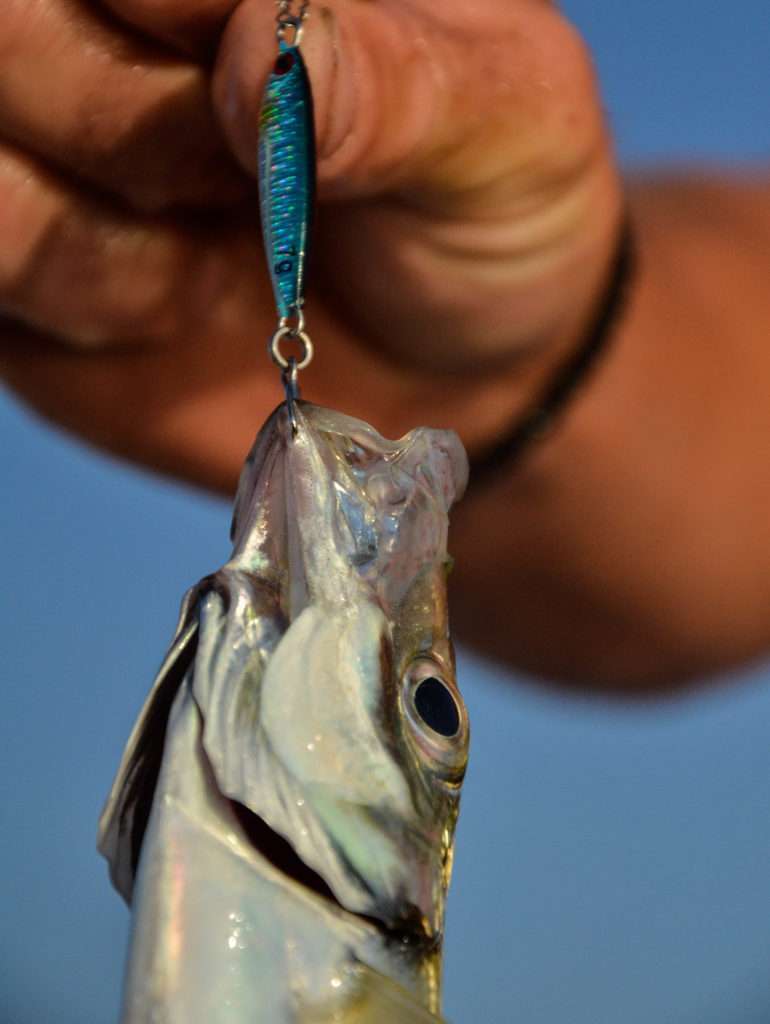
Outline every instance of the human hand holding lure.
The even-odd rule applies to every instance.
[[[105,18],[85,0],[35,0],[41,16],[30,20],[25,0],[0,4],[3,103],[0,107],[0,373],[23,398],[56,423],[125,458],[231,495],[257,419],[267,415],[277,398],[274,368],[253,353],[276,325],[253,199],[263,87],[274,61],[274,8],[263,0],[104,0],[117,17]],[[474,457],[504,435],[566,356],[582,348],[593,309],[606,294],[622,211],[620,180],[587,48],[553,4],[540,0],[434,4],[427,0],[326,0],[307,25],[302,43],[314,88],[319,156],[310,335],[325,354],[299,375],[315,401],[374,421],[390,437],[422,421],[452,424]],[[738,508],[762,508],[753,496],[764,470],[735,431],[750,409],[757,436],[765,430],[764,279],[763,190],[744,181],[660,175],[626,183],[641,253],[633,294],[608,361],[552,439],[516,473],[501,465],[492,488],[478,488],[454,519],[454,618],[468,640],[521,668],[584,682],[681,677],[765,648],[764,603],[757,589],[756,550],[766,550],[761,516],[733,525],[742,550],[722,558],[720,532]],[[693,478],[709,516],[707,531],[688,529]],[[698,400],[699,389],[724,396],[716,411]],[[727,588],[734,613],[728,628],[718,613]],[[738,345],[745,374],[724,376]],[[730,258],[734,239],[745,239],[746,264]],[[663,556],[671,567],[663,585],[656,567]],[[726,221],[701,216],[716,203]],[[719,295],[731,295],[729,318],[719,305]],[[687,287],[671,287],[673,266]],[[631,473],[632,461],[657,473]]]
[[[420,428],[390,443],[361,421],[299,401],[298,376],[313,354],[304,319],[305,260],[312,212],[314,167],[312,101],[299,43],[306,6],[296,15],[281,1],[278,19],[279,52],[262,103],[259,164],[263,229],[279,319],[268,350],[281,369],[287,399],[262,428],[241,476],[232,525],[233,554],[225,567],[187,592],[176,635],[127,748],[100,825],[100,847],[109,860],[113,882],[132,907],[133,926],[123,1005],[122,1024],[183,1021],[187,1024],[373,1024],[439,1021],[444,904],[451,871],[453,836],[468,747],[468,719],[456,685],[446,606],[447,512],[466,484],[465,452],[453,432]],[[281,343],[298,341],[302,357],[284,355]]]
[[[0,283],[0,308],[7,315],[0,364],[5,379],[45,415],[122,456],[231,494],[257,413],[266,416],[276,396],[273,375],[253,357],[255,339],[272,330],[270,286],[259,247],[252,195],[263,87],[273,60],[273,5],[264,1],[108,0],[117,18],[101,22],[83,1],[39,0],[46,16],[30,23],[16,0],[0,12],[17,78],[7,84],[0,120],[0,187],[6,219],[0,224],[0,252],[8,250]],[[307,23],[302,43],[314,88],[319,146],[319,205],[314,240],[312,339],[326,351],[305,373],[317,401],[371,418],[393,437],[434,409],[477,451],[504,430],[561,354],[578,341],[611,262],[620,208],[620,188],[587,50],[554,6],[537,0],[446,4],[328,0]],[[33,71],[54,46],[61,59],[47,62],[44,81]],[[161,43],[163,50],[137,33],[119,34],[125,22]],[[222,133],[246,174],[229,159]]]

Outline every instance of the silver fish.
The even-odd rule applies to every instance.
[[[296,405],[296,437],[282,405],[264,425],[244,467],[234,508],[232,557],[223,568],[191,589],[183,602],[177,633],[128,744],[100,823],[99,847],[109,861],[113,883],[134,910],[123,1006],[123,1024],[332,1024],[440,1021],[440,955],[459,794],[467,758],[468,719],[455,679],[446,603],[448,509],[465,487],[468,462],[454,433],[420,428],[392,443],[361,421],[302,402]]]

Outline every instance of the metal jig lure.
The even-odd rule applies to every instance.
[[[299,396],[298,373],[310,363],[313,355],[313,345],[305,329],[304,304],[305,274],[315,195],[315,140],[312,95],[306,68],[299,46],[308,10],[307,0],[294,9],[291,0],[278,0],[276,30],[278,53],[266,85],[261,106],[258,161],[261,218],[265,249],[278,315],[278,324],[267,349],[281,372],[292,429],[296,433],[297,424],[294,403]],[[301,347],[300,359],[282,354],[281,343],[285,340],[296,341]]]

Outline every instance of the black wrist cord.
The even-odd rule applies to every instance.
[[[501,470],[513,468],[534,444],[551,430],[595,365],[599,356],[606,350],[614,334],[613,329],[624,306],[629,287],[634,277],[636,261],[630,219],[626,216],[621,227],[610,278],[590,327],[581,343],[555,370],[533,402],[520,414],[501,438],[470,459],[470,486],[483,485]]]

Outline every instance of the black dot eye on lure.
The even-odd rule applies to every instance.
[[[414,693],[414,705],[422,720],[435,732],[446,737],[453,737],[458,733],[460,726],[460,713],[453,695],[445,683],[433,675],[422,680],[418,685]]]
[[[289,72],[293,66],[295,62],[293,54],[289,52],[284,52],[279,55],[274,64],[273,73],[278,76],[281,76]]]

